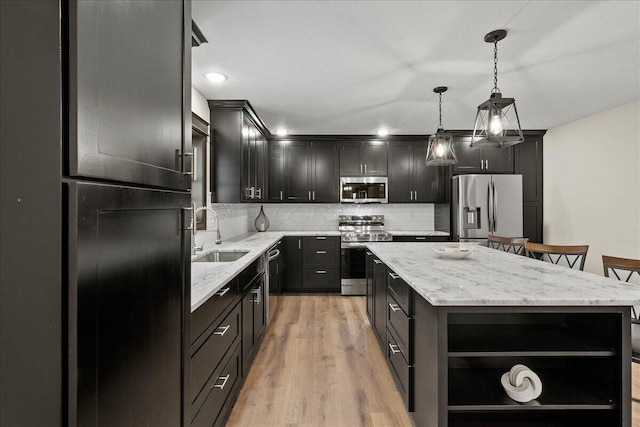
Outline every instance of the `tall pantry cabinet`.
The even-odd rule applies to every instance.
[[[3,283],[0,370],[2,377],[0,425],[188,425],[190,420],[182,390],[188,388],[188,322],[190,311],[190,174],[190,48],[191,11],[189,1],[125,1],[116,2],[48,1],[2,2],[2,71],[3,77],[2,124],[2,279]],[[4,255],[9,248],[15,265],[4,264]],[[5,90],[5,77],[22,90]],[[4,169],[7,158],[13,158],[14,166]]]

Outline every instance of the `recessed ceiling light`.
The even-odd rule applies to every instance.
[[[377,131],[377,135],[380,136],[385,137],[383,136],[388,136],[390,132],[388,129],[382,128]]]
[[[209,80],[214,83],[220,83],[226,80],[226,76],[220,73],[214,72],[210,72],[205,74],[205,77]]]
[[[279,136],[286,136],[288,133],[289,132],[285,129],[281,129],[283,128],[276,130],[276,134]]]

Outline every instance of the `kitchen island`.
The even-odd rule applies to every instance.
[[[368,289],[373,291],[373,301],[368,294],[367,311],[406,406],[417,426],[631,426],[630,323],[630,306],[640,302],[640,294],[629,285],[599,276],[475,245],[469,258],[457,260],[440,257],[433,249],[442,247],[442,243],[372,243],[368,245]],[[517,403],[507,396],[500,382],[501,376],[516,364],[524,364],[537,373],[543,384],[542,396],[527,403]]]

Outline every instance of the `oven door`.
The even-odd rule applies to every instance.
[[[352,246],[343,244],[341,250],[341,295],[366,295],[366,251],[365,247],[357,244]]]
[[[343,203],[388,203],[388,178],[384,177],[340,177],[340,201]]]

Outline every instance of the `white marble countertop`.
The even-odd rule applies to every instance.
[[[242,271],[280,239],[287,235],[294,236],[316,236],[320,235],[337,236],[341,234],[336,230],[326,231],[321,230],[317,231],[278,231],[257,233],[251,233],[229,239],[218,245],[212,245],[192,256],[192,260],[214,251],[249,251],[246,255],[234,262],[191,262],[191,312],[195,311],[215,293]]]
[[[402,236],[449,236],[451,233],[441,231],[429,230],[400,230],[402,231],[396,230],[385,230],[393,235]]]
[[[640,305],[640,290],[631,285],[601,276],[476,245],[471,256],[464,259],[453,259],[441,258],[432,248],[442,247],[443,243],[367,243],[366,247],[432,305],[437,306],[580,306],[589,305],[612,306]]]

